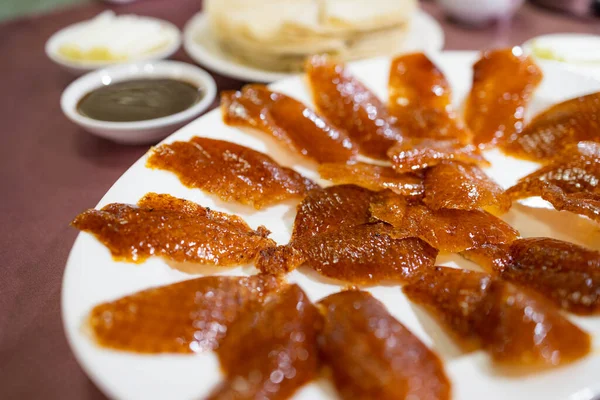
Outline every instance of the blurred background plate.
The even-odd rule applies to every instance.
[[[222,75],[244,81],[271,82],[288,77],[292,74],[260,69],[245,65],[225,54],[220,48],[209,28],[209,22],[206,14],[199,12],[186,25],[184,29],[184,48],[191,58],[198,63]],[[444,43],[444,36],[443,29],[435,19],[423,11],[417,11],[414,16],[405,43],[406,51],[420,51],[433,52],[442,50]]]

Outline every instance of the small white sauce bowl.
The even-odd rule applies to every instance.
[[[47,56],[54,62],[67,71],[77,75],[114,65],[128,63],[150,60],[159,60],[169,58],[181,47],[182,37],[180,30],[173,24],[167,21],[150,17],[138,17],[159,23],[163,28],[167,39],[167,43],[159,49],[140,56],[123,61],[83,61],[70,59],[62,55],[59,51],[60,47],[71,39],[83,25],[91,21],[83,21],[69,26],[58,31],[49,38],[45,45],[45,51]]]
[[[61,108],[66,117],[90,133],[115,142],[126,144],[148,144],[155,143],[164,138],[205,111],[213,102],[216,96],[216,85],[212,76],[200,68],[190,64],[174,61],[149,61],[140,63],[120,65],[88,73],[71,83],[64,91],[61,97]],[[80,114],[77,109],[79,101],[87,94],[96,89],[109,84],[130,80],[168,78],[188,82],[200,88],[203,96],[198,103],[183,111],[167,116],[155,119],[131,122],[115,122],[96,120]]]

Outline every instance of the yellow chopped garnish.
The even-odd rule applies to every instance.
[[[65,44],[58,49],[59,54],[68,59],[75,61],[106,61],[113,62],[126,61],[128,56],[112,53],[107,47],[96,47],[84,51],[77,46]]]

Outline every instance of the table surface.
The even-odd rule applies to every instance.
[[[71,219],[80,212],[95,205],[112,184],[132,163],[146,152],[147,146],[122,146],[91,136],[69,122],[61,112],[59,104],[60,93],[74,78],[47,60],[43,50],[45,41],[52,33],[65,26],[93,16],[107,7],[103,4],[91,3],[83,6],[6,22],[0,25],[0,58],[3,62],[0,101],[0,118],[4,143],[0,159],[0,175],[4,193],[0,209],[0,237],[3,245],[0,251],[3,261],[0,284],[0,398],[101,399],[105,398],[78,366],[64,336],[60,311],[61,280],[67,257],[77,232],[68,226]],[[427,2],[422,6],[444,26],[447,50],[469,50],[520,44],[533,36],[555,32],[600,33],[600,21],[575,19],[526,5],[508,27],[492,27],[481,30],[468,29],[446,21],[435,4]],[[118,12],[129,12],[166,19],[181,27],[202,5],[198,0],[158,0],[146,0],[117,8]],[[244,83],[214,74],[219,90],[237,89]],[[183,61],[192,62],[181,50],[174,58]]]

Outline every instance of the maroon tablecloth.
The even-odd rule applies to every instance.
[[[0,164],[2,199],[0,203],[1,270],[0,277],[0,399],[55,398],[59,400],[105,398],[88,379],[77,364],[65,340],[60,313],[61,282],[66,259],[77,232],[68,226],[71,219],[83,209],[94,206],[111,185],[148,148],[122,146],[96,138],[82,131],[63,116],[59,104],[60,94],[73,77],[49,61],[44,54],[44,43],[52,33],[65,26],[93,16],[107,7],[101,2],[51,13],[0,23],[0,134],[2,138]],[[422,6],[442,23],[446,34],[446,49],[475,49],[518,44],[533,36],[554,32],[587,32],[600,33],[600,20],[577,20],[528,6],[524,7],[509,29],[488,28],[484,30],[469,30],[445,21],[434,4],[426,3]],[[132,5],[120,7],[119,11],[153,16],[172,21],[180,27],[201,7],[201,0],[142,0]],[[240,87],[242,82],[215,75],[220,90]],[[174,58],[191,61],[181,50]]]

